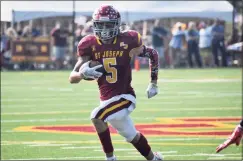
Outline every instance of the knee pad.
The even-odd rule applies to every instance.
[[[135,127],[130,117],[128,116],[127,116],[122,119],[118,120],[110,120],[109,122],[112,126],[115,130],[116,129],[119,134],[125,138],[127,142],[131,142],[135,137],[137,134],[136,128]]]
[[[135,128],[135,130],[133,129],[128,129],[124,130],[119,130],[121,131],[117,130],[117,131],[120,135],[124,137],[126,141],[130,143],[131,141],[132,143],[132,141],[136,136],[138,132],[137,132]]]

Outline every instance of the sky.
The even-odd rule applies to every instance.
[[[76,6],[75,11],[92,11],[97,8],[102,4],[111,4],[120,11],[145,11],[153,12],[160,11],[165,12],[178,11],[189,12],[207,10],[219,10],[232,11],[232,6],[226,1],[76,1]],[[73,7],[73,1],[1,1],[1,21],[11,21],[12,10],[23,11],[64,11],[71,12]]]

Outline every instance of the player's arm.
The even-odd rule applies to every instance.
[[[242,119],[239,125],[237,125],[233,132],[228,139],[221,144],[216,148],[216,152],[218,153],[229,146],[229,145],[234,144],[236,144],[238,147],[243,136],[243,119]]]
[[[158,52],[155,50],[151,48],[144,46],[146,45],[141,45],[141,46],[134,49],[133,50],[131,53],[132,53],[132,56],[136,56],[149,58],[150,60],[150,82],[147,89],[147,94],[148,98],[150,98],[158,94],[158,88],[157,84],[158,74],[158,69],[159,65],[158,58]]]
[[[84,78],[83,74],[82,74],[80,69],[82,65],[90,60],[90,56],[79,56],[78,59],[77,63],[76,63],[72,72],[70,73],[69,80],[70,83],[78,83]]]
[[[132,54],[134,56],[145,57],[150,59],[150,78],[151,78],[150,82],[153,83],[157,84],[158,74],[158,70],[159,64],[158,59],[159,61],[158,56],[158,52],[155,50],[151,48],[144,46],[146,45],[141,45],[140,47],[133,49]]]
[[[94,67],[90,67],[91,57],[92,50],[91,49],[91,45],[92,41],[89,36],[87,36],[80,40],[80,41],[77,47],[77,52],[78,60],[74,68],[69,77],[70,84],[71,83],[78,83],[83,79],[87,80],[91,80],[98,79],[103,73],[96,71],[98,68],[102,67],[102,65],[98,65]]]
[[[131,50],[129,55],[132,57],[136,56],[149,58],[150,60],[150,81],[149,85],[147,89],[147,94],[148,98],[150,98],[158,94],[157,80],[158,78],[158,69],[159,65],[158,58],[158,52],[155,50],[144,45],[143,44],[141,36],[138,32],[133,31],[129,31],[132,36],[134,41],[133,42],[134,48]]]

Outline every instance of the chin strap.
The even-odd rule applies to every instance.
[[[138,55],[140,57],[146,57],[150,59],[150,66],[151,80],[157,80],[158,78],[158,69],[159,65],[158,58],[158,52],[155,50],[151,48],[144,46],[142,47],[144,47],[143,52]]]

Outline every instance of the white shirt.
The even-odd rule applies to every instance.
[[[205,29],[204,28],[200,29],[199,34],[199,47],[202,48],[206,48],[211,46],[212,39],[211,28],[209,27]]]

